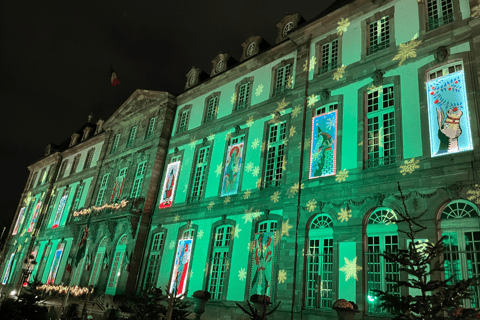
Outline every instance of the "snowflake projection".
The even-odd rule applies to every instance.
[[[246,122],[246,126],[250,128],[251,127],[252,127],[254,123],[253,116],[250,116],[248,120]]]
[[[193,276],[194,272],[193,270],[192,270],[190,270],[188,276],[190,280]]]
[[[271,194],[270,198],[273,203],[278,203],[279,201],[279,197],[281,193],[282,192],[277,191],[272,195]]]
[[[289,140],[290,139],[284,139],[283,141],[283,145],[286,146],[287,146],[287,144]]]
[[[231,235],[234,237],[239,238],[239,234],[242,230],[242,228],[241,230],[239,226],[237,223],[235,227],[232,227]]]
[[[283,101],[277,102],[278,107],[275,110],[275,111],[280,112],[284,110],[290,103],[291,102],[286,102],[284,97],[282,100]]]
[[[243,217],[241,218],[244,219],[244,224],[246,224],[248,222],[252,222],[253,216],[253,212],[252,214],[253,207],[252,207],[248,210],[249,211],[245,210],[245,213]]]
[[[287,219],[287,221],[282,224],[281,236],[285,236],[284,235],[288,237],[289,235],[289,230],[294,227],[293,226],[289,224],[289,219]]]
[[[293,137],[296,132],[296,128],[293,126],[291,126],[289,132],[289,137]]]
[[[217,178],[222,172],[223,168],[223,164],[221,163],[222,164],[218,164],[215,171]]]
[[[400,44],[399,51],[393,58],[392,60],[400,60],[399,63],[399,67],[401,66],[404,61],[408,58],[413,58],[417,57],[415,49],[420,45],[421,41],[417,39],[419,34],[415,34],[415,35],[410,41],[405,44]]]
[[[290,188],[287,192],[289,198],[293,198],[299,191],[299,183],[295,183],[294,185],[290,187]],[[302,189],[304,189],[304,184],[302,183],[300,187]]]
[[[250,189],[249,189],[245,191],[243,195],[243,199],[245,200],[249,199],[249,198],[251,194],[251,193]]]
[[[282,269],[283,270],[279,270],[278,277],[278,283],[284,283],[286,281],[287,277],[286,271]]]
[[[369,133],[369,137],[368,141],[369,149],[370,152],[374,152],[375,151],[375,147],[378,146],[382,148],[384,147],[384,133],[383,125],[375,134],[372,132]]]
[[[259,174],[260,170],[259,166],[256,166],[252,171],[252,175],[255,177],[257,177]]]
[[[287,162],[285,155],[282,160],[282,167],[281,165],[282,170],[286,171],[286,165],[288,164],[288,160]]]
[[[200,230],[197,235],[197,239],[202,239],[203,235],[204,235],[204,231],[202,230]]]
[[[306,59],[303,65],[303,70],[304,72],[307,71],[308,67],[308,60]]]
[[[342,35],[343,33],[347,31],[347,27],[351,24],[350,23],[347,17],[346,19],[341,18],[341,20],[337,22],[338,26],[337,27],[337,33],[338,35]]]
[[[215,137],[215,134],[211,133],[211,134],[207,136],[207,140],[209,141],[213,141]]]
[[[257,220],[262,214],[258,209],[252,214],[253,219]]]
[[[263,91],[264,86],[262,85],[264,84],[259,84],[256,89],[255,94],[257,97],[260,96]]]
[[[178,222],[180,218],[180,217],[177,213],[174,217],[174,222]]]
[[[337,220],[341,221],[339,222],[344,222],[349,220],[350,217],[352,217],[351,212],[352,211],[348,208],[342,208],[340,212],[339,211]]]
[[[336,181],[339,182],[345,181],[348,176],[348,170],[344,169],[340,171],[339,171],[336,176]]]
[[[212,210],[212,209],[215,204],[214,200],[213,202],[212,200],[207,207],[208,210]]]
[[[261,152],[264,152],[265,150],[265,145],[266,147],[265,140],[263,143],[262,141]]]
[[[319,101],[319,96],[317,95],[312,94],[312,95],[308,97],[308,101],[307,106],[310,108],[316,105],[314,104]]]
[[[291,76],[289,76],[287,83],[287,87],[290,88],[292,88],[293,84],[293,77]]]
[[[333,79],[337,81],[341,79],[339,78],[343,78],[343,74],[345,71],[346,66],[342,64],[342,66],[336,69],[338,70],[334,73],[334,75]]]
[[[226,204],[230,203],[231,199],[230,195],[229,197],[228,195],[224,200],[224,204]]]
[[[169,245],[169,249],[172,250],[175,248],[175,241],[173,240],[171,241],[170,241]]]
[[[189,144],[191,149],[193,150],[195,148],[196,144],[196,136],[195,136],[192,138],[191,139]]]
[[[251,147],[253,148],[251,149],[255,149],[260,145],[260,141],[257,137],[252,143]]]
[[[186,193],[188,189],[188,184],[185,184],[184,188],[183,193]]]
[[[262,179],[260,178],[258,178],[256,184],[256,188],[259,189],[261,187]]]
[[[315,66],[317,63],[317,58],[314,56],[313,55],[310,59],[309,71],[310,71],[314,70]]]
[[[475,184],[474,189],[467,192],[467,194],[471,195],[470,197],[469,195],[467,199],[471,201],[477,203],[475,204],[480,204],[480,186],[477,184]]]
[[[231,138],[232,134],[231,132],[227,132],[225,136],[225,140],[227,141]]]
[[[275,124],[279,122],[280,122],[280,113],[274,112],[275,113],[271,113],[271,120],[268,121],[268,123],[272,123]]]
[[[247,274],[245,268],[241,268],[239,271],[238,276],[240,281],[244,281],[246,280],[246,276]]]
[[[248,243],[248,252],[253,252],[255,247],[255,241],[252,241]]]
[[[230,266],[230,264],[228,260],[227,260],[225,264],[225,268],[228,270]]]
[[[351,261],[350,261],[345,257],[344,256],[345,265],[341,268],[339,270],[345,273],[345,281],[347,281],[351,278],[353,278],[358,281],[357,272],[363,269],[362,268],[361,266],[357,266],[357,257],[356,257]]]
[[[471,17],[474,18],[479,18],[480,16],[480,5],[478,5],[474,7],[471,10]]]
[[[367,88],[367,91],[372,92],[378,91],[382,89],[383,87],[382,85],[378,86],[378,87],[372,84],[371,86]]]
[[[420,160],[416,160],[413,158],[410,160],[406,160],[404,161],[404,165],[400,166],[401,171],[399,172],[403,175],[410,174],[414,172],[416,168],[417,169],[421,167],[418,165],[419,161]]]
[[[309,200],[307,204],[307,208],[308,212],[312,212],[315,211],[316,207],[317,207],[317,203],[316,200],[312,199],[310,200]]]
[[[333,118],[329,118],[327,121],[326,125],[328,130],[331,130],[335,125],[335,120]]]
[[[231,98],[231,103],[234,104],[236,102],[237,98],[237,93],[236,92],[234,93],[233,94]]]
[[[301,112],[302,110],[300,106],[301,105],[298,105],[294,107],[292,111],[292,113],[291,113],[293,118],[297,117]]]
[[[251,172],[253,170],[254,166],[253,162],[249,162],[245,167],[245,171],[247,172]]]

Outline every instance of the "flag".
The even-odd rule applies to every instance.
[[[112,67],[111,80],[111,82],[113,86],[117,86],[120,82],[117,77],[115,72]]]
[[[85,255],[87,243],[87,241],[89,233],[89,228],[91,216],[91,212],[88,217],[86,227],[85,225],[82,238],[80,241],[78,245],[78,251],[76,257],[75,263],[75,267],[77,267],[79,263],[83,258]]]

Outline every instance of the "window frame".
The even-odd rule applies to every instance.
[[[231,111],[239,111],[248,109],[251,105],[252,93],[254,78],[253,76],[249,77],[246,77],[236,84],[235,92],[236,96],[236,99],[233,104],[233,110]],[[245,85],[249,85],[246,91],[244,91],[246,96],[246,99],[243,104],[240,104],[240,94],[242,91],[242,87],[247,86]]]
[[[282,97],[292,89],[292,87],[288,87],[288,77],[285,79],[283,79],[283,86],[280,86],[277,88],[277,81],[278,73],[280,69],[290,65],[289,76],[294,77],[295,73],[295,58],[290,58],[281,61],[276,65],[272,67],[271,74],[271,81],[270,96],[271,98],[276,97]],[[283,89],[278,90],[280,87]]]
[[[105,294],[111,295],[115,295],[117,291],[119,282],[122,276],[124,266],[124,262],[126,258],[127,254],[127,243],[128,239],[126,234],[123,234],[119,239],[116,246],[112,257],[112,261],[108,278],[107,279],[107,285],[105,290]],[[115,260],[118,255],[118,261]]]
[[[264,155],[265,159],[262,159],[264,169],[261,177],[262,181],[262,185],[264,188],[273,187],[279,187],[284,183],[285,179],[285,173],[282,167],[283,165],[283,159],[287,159],[287,148],[284,142],[288,141],[288,120],[279,120],[279,122],[267,125],[265,132],[266,136],[264,140],[265,142],[265,148]],[[274,126],[279,126],[280,129],[282,124],[286,124],[285,125],[284,139],[278,139],[279,135],[281,138],[280,130],[277,129],[277,140],[273,142],[270,142],[270,138],[271,128]],[[274,155],[274,161],[272,170],[274,178],[267,180],[268,167],[269,155],[269,151],[271,148],[275,148]],[[281,151],[283,152],[282,163],[281,165],[278,165],[279,161],[279,151],[281,146],[283,146]],[[278,171],[279,167],[281,170],[281,177],[277,180]],[[271,185],[273,181],[274,185]]]
[[[65,177],[65,173],[69,163],[69,159],[64,159],[61,164],[57,179],[58,180],[59,180]]]
[[[335,70],[342,65],[342,53],[341,51],[343,43],[343,35],[332,34],[321,40],[315,43],[315,51],[317,58],[318,56],[317,64],[315,64],[314,74],[321,77],[327,74],[330,78],[330,72]],[[323,46],[329,44],[331,48],[331,46],[333,41],[337,41],[337,56],[336,63],[337,67],[331,69],[324,72],[322,72],[323,66]],[[331,49],[329,55],[329,65],[332,65],[331,58]],[[332,67],[334,66],[329,66]]]
[[[203,116],[202,123],[206,123],[211,122],[217,119],[218,115],[218,108],[219,110],[221,92],[219,91],[211,94],[205,98],[204,108],[204,112]],[[214,106],[211,115],[209,115],[209,108],[210,102],[212,99],[216,99],[214,103]]]
[[[93,264],[88,283],[90,287],[90,285],[96,286],[97,285],[99,276],[102,271],[106,253],[106,249],[108,240],[107,237],[103,237],[101,241],[100,241],[94,257],[93,258]]]
[[[37,169],[32,175],[32,177],[30,181],[29,186],[27,189],[33,189],[35,186],[35,184],[37,180],[38,173],[39,173]]]
[[[92,149],[91,147],[87,153],[84,164],[84,166],[83,170],[89,169],[91,167],[95,153],[95,148],[93,147]]]
[[[81,154],[77,154],[73,159],[72,166],[71,166],[69,175],[71,175],[77,173],[77,170],[80,162],[81,156]]]
[[[177,113],[176,129],[175,134],[180,134],[188,131],[188,129],[192,107],[194,105],[189,104],[191,105],[186,105],[179,109]],[[182,118],[184,113],[188,115],[186,115],[185,125],[184,126],[180,125],[182,124]]]
[[[135,143],[137,133],[138,129],[138,126],[134,125],[136,126],[132,126],[130,130],[126,146],[127,148],[132,147]]]
[[[110,175],[110,173],[105,173],[102,177],[101,181],[100,182],[99,188],[95,202],[95,206],[98,207],[102,206],[105,202],[104,201],[106,189],[107,189]]]
[[[154,132],[156,124],[156,117],[151,117],[148,122],[147,125],[146,132],[144,140],[147,140],[153,137]]]
[[[369,17],[361,22],[362,44],[361,60],[371,62],[369,61],[375,60],[384,55],[393,54],[397,51],[396,47],[395,30],[395,5],[388,8]],[[389,38],[388,47],[382,50],[379,50],[374,53],[369,53],[370,43],[370,24],[376,21],[382,20],[380,19],[388,15],[389,27]]]
[[[113,139],[112,142],[112,147],[110,151],[110,154],[114,154],[118,150],[119,142],[120,144],[121,135],[122,134],[118,133],[116,134],[115,134]]]
[[[150,238],[149,250],[148,254],[147,261],[145,268],[145,274],[143,278],[143,289],[147,290],[151,288],[156,288],[157,286],[158,277],[162,261],[162,258],[165,246],[166,236],[166,229],[162,228],[161,230],[156,230]],[[149,283],[148,279],[149,277],[149,272],[151,265],[152,260],[152,256],[156,256],[156,260],[152,267],[152,275]],[[161,235],[159,241],[159,248],[154,251],[155,245],[155,238],[157,235]],[[151,284],[148,288],[147,286],[150,282]]]
[[[138,162],[137,167],[135,173],[134,180],[132,184],[132,188],[130,194],[130,198],[138,199],[140,196],[142,191],[143,185],[143,183],[145,179],[145,175],[147,168],[147,161],[143,161],[139,163]]]
[[[208,172],[210,167],[211,151],[212,148],[209,144],[204,146],[197,146],[194,159],[197,159],[192,165],[192,172],[193,174],[190,180],[189,192],[187,200],[188,203],[195,203],[199,201],[205,197],[206,182],[208,179]],[[202,168],[202,172],[200,174],[200,180],[198,184],[200,187],[198,192],[194,193],[195,186],[197,177],[197,172],[198,168]],[[199,163],[200,157],[202,150],[206,150],[206,153],[203,159],[202,163]]]

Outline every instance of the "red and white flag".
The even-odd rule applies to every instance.
[[[117,77],[116,74],[112,68],[111,80],[111,84],[114,86],[117,86],[120,82]]]

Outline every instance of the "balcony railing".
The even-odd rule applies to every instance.
[[[387,48],[389,47],[389,42],[388,40],[380,43],[370,45],[369,52],[369,54],[372,54]]]
[[[276,179],[278,180],[272,180],[264,181],[263,183],[263,187],[266,188],[271,187],[275,187],[280,186],[282,181],[281,179]]]
[[[429,30],[433,30],[437,28],[450,23],[454,21],[454,18],[453,13],[448,13],[450,14],[447,14],[442,17],[437,18],[433,18],[429,17]]]
[[[337,62],[333,62],[335,63],[326,64],[322,64],[322,66],[319,71],[320,74],[323,74],[329,71],[336,69],[338,66]]]
[[[208,114],[205,119],[205,122],[211,121],[215,119],[216,115],[215,113],[211,113],[213,114]]]
[[[369,159],[365,160],[365,169],[374,168],[381,166],[385,166],[392,165],[396,164],[396,157],[395,155],[391,155],[393,156],[389,156],[380,158]]]
[[[185,131],[187,127],[185,126],[181,126],[180,128],[179,126],[178,133],[181,133]]]

